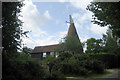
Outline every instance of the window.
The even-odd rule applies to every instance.
[[[46,53],[43,53],[43,57],[46,57]]]

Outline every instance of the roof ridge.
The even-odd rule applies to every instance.
[[[53,45],[50,45],[38,46],[35,47],[44,47],[51,46],[60,45],[58,44],[51,44]]]

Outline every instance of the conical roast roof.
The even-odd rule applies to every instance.
[[[83,53],[83,48],[77,33],[73,20],[70,14],[70,24],[68,32],[66,39],[66,43],[65,41],[66,45],[65,45],[67,49],[67,50],[71,52],[72,53]]]
[[[74,23],[72,18],[70,14],[70,24],[67,37],[75,36],[79,37],[78,36]]]

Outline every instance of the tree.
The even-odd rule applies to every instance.
[[[83,48],[82,43],[81,43],[77,33],[77,30],[76,30],[71,14],[70,16],[70,24],[67,36],[64,38],[64,40],[63,44],[61,44],[64,49],[64,51],[67,51],[72,54],[77,53],[83,53]]]
[[[103,38],[102,39],[98,39],[96,40],[95,38],[91,38],[86,41],[87,45],[87,48],[86,53],[96,53],[103,52],[115,54],[119,54],[120,47],[117,45],[117,37],[115,36],[113,36],[112,31],[110,29],[105,33],[107,34],[103,34]]]
[[[92,4],[88,5],[87,10],[88,10],[94,13],[93,17],[93,21],[91,21],[95,24],[97,24],[101,26],[101,27],[108,26],[109,26],[109,27],[112,31],[114,35],[118,36],[120,39],[120,33],[119,35],[120,31],[120,17],[119,19],[120,15],[119,12],[120,14],[120,7],[119,9],[120,5],[120,2],[116,2],[112,3],[108,2],[92,2],[90,3]]]
[[[2,21],[3,29],[2,27],[3,32],[2,39],[4,50],[3,49],[2,60],[3,64],[2,65],[2,80],[25,80],[23,79],[30,80],[36,80],[40,79],[39,80],[43,79],[44,75],[44,71],[42,67],[38,61],[39,60],[35,60],[25,54],[18,53],[17,51],[18,49],[21,45],[21,41],[22,41],[20,37],[25,35],[28,32],[24,32],[21,27],[22,26],[22,22],[18,19],[19,14],[21,10],[21,8],[23,5],[23,3],[21,2],[3,2],[2,5]]]
[[[23,47],[23,48],[22,52],[29,55],[29,53],[33,52],[32,51],[32,49],[27,47]]]
[[[22,26],[22,22],[17,18],[21,15],[19,13],[21,12],[21,8],[23,5],[23,3],[21,2],[14,2],[16,3],[8,2],[3,2],[2,5],[2,26],[3,24],[2,33],[2,43],[4,48],[3,52],[9,53],[9,54],[13,56],[12,54],[16,53],[19,48],[21,45],[21,41],[22,41],[20,37],[26,35],[26,33],[29,31],[25,31],[25,33],[20,26]]]
[[[76,36],[69,36],[71,37],[66,37],[64,45],[67,52],[68,51],[69,51],[73,53],[73,54],[76,53],[83,53],[83,48],[81,43],[78,37]]]
[[[106,34],[107,35],[103,35],[103,45],[104,43],[103,50],[104,52],[116,54],[119,53],[119,46],[117,44],[117,37],[112,35],[112,31],[110,30],[108,30]]]
[[[101,46],[102,40],[101,39],[97,39],[97,41],[95,38],[91,38],[86,41],[87,45],[87,48],[86,53],[97,53],[102,51],[102,44]]]
[[[64,53],[63,52],[67,52],[71,54],[79,54],[83,53],[83,45],[80,41],[78,37],[79,36],[66,36],[64,39],[63,37],[64,41],[65,42],[61,42],[60,41],[59,46],[56,50],[56,52],[59,52],[57,53],[61,52],[60,54]]]

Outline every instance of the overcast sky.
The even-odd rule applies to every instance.
[[[24,22],[23,25],[23,29],[29,31],[31,31],[28,35],[29,38],[23,38],[23,42],[25,45],[26,46],[33,49],[36,46],[41,46],[48,45],[57,44],[60,42],[61,38],[65,37],[67,34],[69,26],[70,25],[65,22],[68,21],[69,21],[69,15],[72,15],[73,21],[74,19],[75,26],[77,30],[77,32],[81,41],[81,42],[85,41],[90,38],[92,37],[98,39],[98,38],[102,38],[102,34],[105,34],[107,29],[107,27],[101,27],[91,22],[92,18],[92,12],[91,12],[85,9],[90,2],[90,0],[84,0],[84,2],[81,1],[77,2],[69,1],[65,2],[65,0],[59,0],[56,2],[39,2],[35,1],[33,2],[30,0],[26,0],[28,1],[24,1],[25,6],[23,6],[22,11],[20,14],[24,17],[18,17]]]

